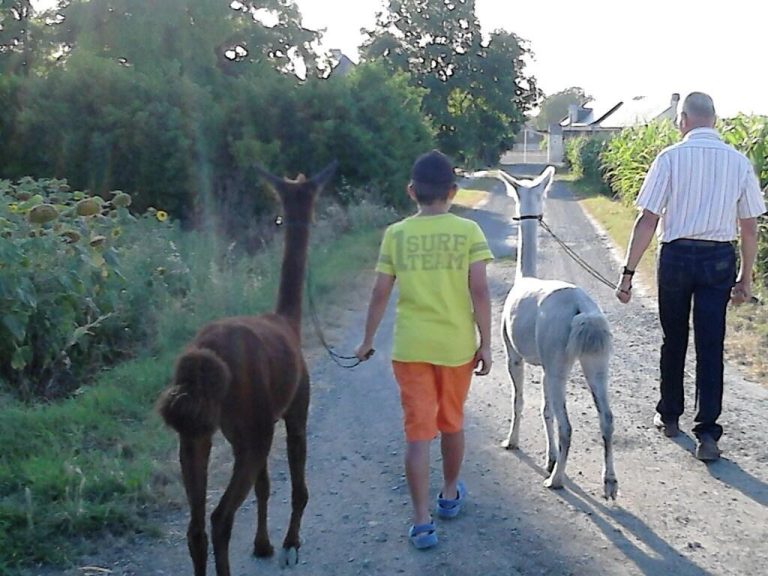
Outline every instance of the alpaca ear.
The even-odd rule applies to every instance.
[[[544,191],[544,195],[546,195],[554,179],[555,169],[552,165],[546,167],[538,177],[534,180],[533,185],[542,187]]]
[[[324,187],[327,183],[333,176],[338,166],[338,161],[334,160],[322,170],[311,178],[310,182],[319,188]]]
[[[254,168],[259,175],[276,190],[284,183],[284,179],[275,176],[267,171],[257,164],[254,164]]]
[[[517,187],[521,187],[522,185],[521,181],[517,179],[503,170],[499,169],[498,173],[501,177],[504,180],[511,185]]]

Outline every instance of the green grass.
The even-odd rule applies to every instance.
[[[141,356],[103,372],[74,397],[57,403],[32,406],[0,396],[0,562],[0,574],[10,574],[35,564],[68,565],[106,533],[125,535],[156,532],[153,519],[158,511],[183,504],[183,491],[176,478],[176,435],[164,427],[152,408],[157,396],[170,377],[174,356],[202,323],[215,316],[232,313],[256,313],[273,306],[277,278],[275,260],[280,258],[277,248],[232,266],[225,271],[213,269],[215,250],[198,239],[192,248],[197,258],[189,274],[195,287],[183,306],[171,300],[160,313],[157,342]],[[345,287],[364,271],[373,267],[381,234],[381,221],[319,244],[313,243],[310,256],[315,301],[322,305],[344,296]]]
[[[488,197],[488,191],[479,189],[460,188],[457,193],[452,204],[463,207],[470,208],[478,205]]]
[[[625,205],[600,193],[598,185],[582,179],[571,179],[571,188],[582,207],[600,223],[619,250],[624,258],[633,226],[638,214],[637,209]],[[637,267],[637,277],[651,293],[655,293],[656,280],[655,263],[655,253],[657,249],[657,242],[655,236]]]
[[[9,402],[0,414],[0,437],[4,440],[0,449],[0,572],[4,573],[32,562],[68,563],[84,548],[80,538],[95,535],[107,529],[116,534],[147,530],[147,509],[163,497],[162,487],[168,480],[168,470],[163,470],[162,464],[175,442],[151,411],[159,387],[167,380],[172,360],[170,352],[161,357],[137,359],[103,373],[94,384],[77,397],[55,404],[30,407]]]

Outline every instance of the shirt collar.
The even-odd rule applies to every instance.
[[[712,139],[721,140],[720,135],[717,130],[713,128],[702,127],[690,130],[683,139],[683,141],[687,141],[690,139]]]

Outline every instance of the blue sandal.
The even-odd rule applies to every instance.
[[[418,549],[424,549],[434,547],[438,542],[438,538],[434,521],[430,521],[430,523],[416,525],[412,525],[408,532],[409,538],[414,547]]]
[[[443,498],[441,493],[438,495],[437,500],[436,511],[438,516],[445,519],[454,518],[458,515],[465,500],[467,495],[466,488],[463,482],[459,481],[457,484],[457,497],[454,499],[449,499]]]

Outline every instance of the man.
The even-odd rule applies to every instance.
[[[718,443],[723,428],[716,422],[721,412],[723,388],[723,353],[727,301],[739,304],[751,300],[752,272],[757,250],[757,218],[767,210],[754,169],[746,157],[722,141],[714,127],[716,118],[713,100],[706,94],[694,91],[684,100],[678,115],[678,125],[683,137],[682,141],[662,151],[651,164],[635,204],[641,212],[635,223],[616,294],[623,304],[631,299],[632,276],[660,221],[657,283],[659,314],[662,331],[660,397],[653,423],[670,438],[679,434],[678,420],[684,409],[684,367],[689,335],[689,316],[693,306],[693,326],[696,355],[696,385],[698,408],[693,431],[697,438],[696,457],[705,462],[720,458]],[[736,255],[732,242],[739,237],[740,265],[736,275]]]

